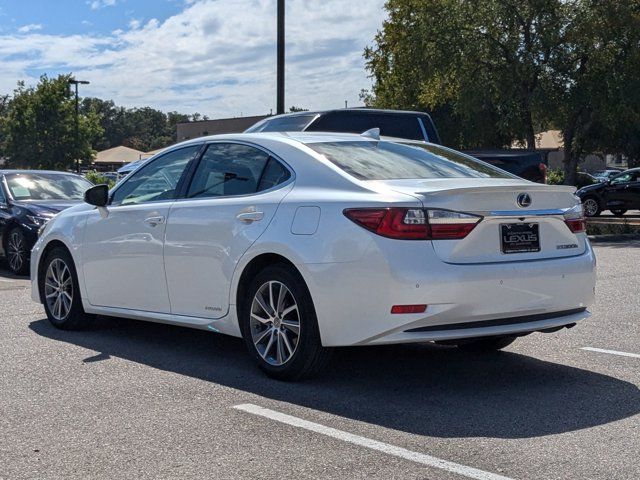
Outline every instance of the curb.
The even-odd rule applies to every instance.
[[[617,242],[621,242],[632,241],[640,240],[640,234],[630,233],[632,234],[609,234],[593,235],[589,235],[588,237],[591,243]]]

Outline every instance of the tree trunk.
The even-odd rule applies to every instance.
[[[574,141],[573,143],[575,128],[573,125],[566,128],[563,133],[564,149],[564,157],[563,161],[564,165],[564,185],[576,185],[577,175],[577,169],[579,157],[579,152],[574,152]]]
[[[527,148],[531,150],[536,150],[536,143],[535,134],[532,122],[531,121],[531,115],[529,112],[528,117],[529,121],[527,125],[526,138],[527,144]]]

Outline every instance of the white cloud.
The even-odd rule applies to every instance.
[[[93,0],[89,2],[87,2],[93,10],[101,9],[102,8],[111,6],[115,6],[117,2],[117,0]]]
[[[40,24],[28,24],[18,28],[18,32],[23,33],[27,33],[37,31],[42,29],[44,27]]]
[[[71,72],[92,82],[83,89],[84,94],[113,99],[116,103],[128,106],[152,106],[166,110],[189,112],[198,111],[213,117],[260,114],[275,108],[276,0],[239,0],[232,2],[208,0],[186,2],[183,11],[161,22],[153,18],[145,23],[132,22],[127,30],[118,30],[105,37],[82,35],[58,36],[35,33],[24,36],[0,35],[0,91],[10,91],[19,79],[35,81],[27,72]],[[287,5],[287,39],[286,104],[315,109],[341,107],[347,99],[350,105],[357,105],[360,89],[370,86],[361,56],[365,46],[371,43],[384,18],[383,0],[328,0],[313,3],[303,0],[288,0]]]

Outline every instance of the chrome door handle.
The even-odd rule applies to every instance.
[[[263,219],[264,215],[264,213],[259,211],[255,211],[253,212],[246,212],[240,213],[235,217],[239,220],[244,223],[251,223],[255,221],[259,221]]]
[[[153,217],[148,217],[144,219],[144,223],[145,223],[153,227],[157,226],[159,224],[163,224],[165,220],[165,216],[151,216]]]

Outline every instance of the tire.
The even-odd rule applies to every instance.
[[[514,336],[493,336],[491,337],[486,337],[457,342],[457,347],[462,350],[472,352],[488,352],[500,350],[510,345],[518,338]]]
[[[622,217],[628,211],[625,209],[614,209],[616,210],[611,210],[612,214],[618,217]]]
[[[300,274],[293,268],[285,264],[277,264],[265,268],[252,279],[240,306],[239,318],[242,335],[248,350],[262,371],[272,378],[293,381],[308,378],[318,373],[328,362],[331,351],[322,346],[315,310],[310,294]]]
[[[28,275],[29,273],[30,252],[31,248],[24,233],[20,227],[15,227],[10,230],[6,238],[4,247],[7,263],[10,271],[16,275]]]
[[[49,252],[38,274],[38,282],[40,294],[45,310],[48,319],[53,326],[59,329],[70,330],[85,328],[93,317],[85,313],[82,304],[75,266],[72,257],[65,248],[57,247]]]
[[[594,197],[586,197],[583,201],[584,210],[586,217],[594,217],[599,215],[602,212],[599,201]]]

